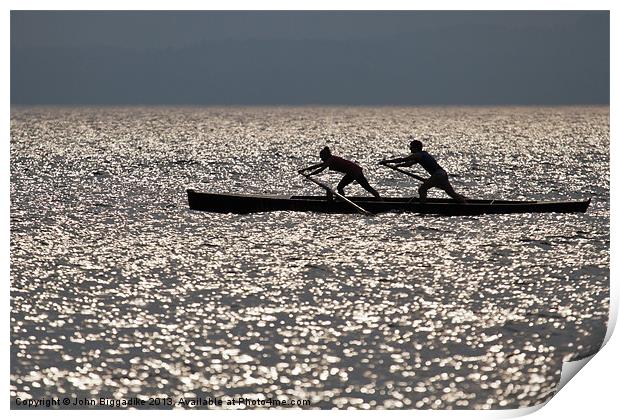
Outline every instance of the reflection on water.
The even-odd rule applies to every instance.
[[[562,362],[596,352],[604,335],[609,303],[609,134],[608,107],[563,108],[15,108],[11,115],[11,399],[73,396],[100,398],[192,397],[310,399],[312,408],[513,408],[541,403],[552,397]],[[358,161],[380,193],[393,196],[415,194],[416,183],[374,163],[383,158],[404,154],[411,133],[419,135],[453,177],[454,188],[470,197],[516,199],[594,199],[587,214],[492,215],[476,217],[442,217],[392,213],[372,217],[279,212],[241,216],[189,211],[184,190],[189,187],[202,191],[297,194],[321,193],[294,171],[317,161],[320,148],[327,143],[335,153]],[[358,185],[348,187],[348,194],[366,194]],[[325,173],[322,178],[335,185],[339,176]]]

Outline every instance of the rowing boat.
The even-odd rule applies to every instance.
[[[373,197],[346,197],[351,201],[371,213],[378,213],[395,211],[453,216],[489,214],[536,213],[546,213],[551,212],[564,213],[585,212],[590,204],[590,199],[582,201],[518,201],[496,200],[469,200],[465,203],[460,203],[451,199],[428,198],[423,204],[415,199],[410,202],[410,198],[385,198],[381,201]],[[331,200],[326,196],[284,196],[202,193],[188,188],[187,192],[190,209],[212,212],[244,214],[256,212],[283,211],[295,211],[329,213],[355,213],[356,209],[347,203],[336,199]]]

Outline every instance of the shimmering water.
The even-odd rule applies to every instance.
[[[595,353],[604,335],[609,302],[609,107],[518,108],[13,108],[11,120],[11,404],[17,398],[190,397],[310,399],[312,408],[512,408],[542,403],[552,396],[560,374],[561,362]],[[384,195],[414,195],[416,183],[375,163],[380,159],[406,153],[409,134],[418,135],[453,177],[455,189],[470,197],[516,199],[593,199],[587,214],[542,214],[442,217],[392,213],[372,217],[281,212],[246,215],[212,214],[188,210],[185,190],[287,194],[322,193],[296,174],[296,169],[316,162],[319,149],[327,143],[336,154],[360,161],[371,183]],[[326,173],[322,178],[335,185],[340,176]],[[365,194],[356,184],[347,188],[350,194]]]

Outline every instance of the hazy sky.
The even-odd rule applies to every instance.
[[[412,104],[609,104],[609,12],[441,12],[204,12],[120,12],[12,11],[11,16],[11,104]]]

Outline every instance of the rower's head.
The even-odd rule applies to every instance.
[[[414,141],[411,141],[409,146],[412,153],[414,153],[419,152],[423,150],[423,145],[421,141],[417,140],[412,140]]]
[[[319,155],[322,161],[326,162],[332,155],[331,151],[328,146],[326,146],[321,150]]]

